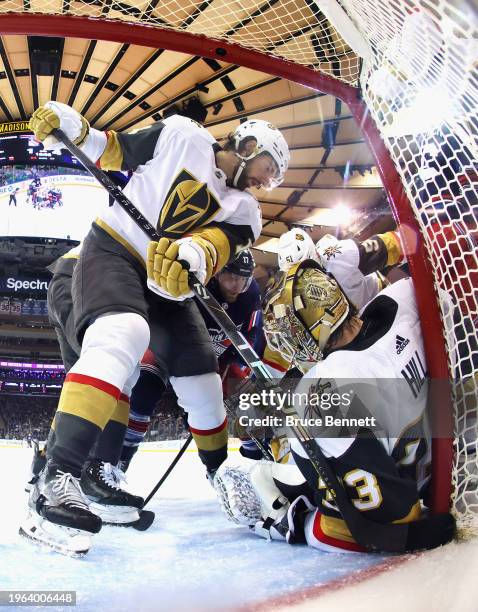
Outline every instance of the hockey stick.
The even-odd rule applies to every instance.
[[[435,547],[448,542],[453,538],[455,525],[453,517],[449,514],[440,514],[415,522],[403,524],[384,524],[370,521],[354,506],[316,441],[302,424],[289,427],[299,441],[316,473],[320,477],[334,499],[339,510],[353,537],[359,544],[372,551],[403,552]],[[204,285],[190,271],[189,276],[191,290],[200,300],[230,340],[245,363],[250,367],[258,382],[270,389],[280,391],[280,387],[275,386],[266,367],[221,306]],[[65,145],[68,149],[100,183],[148,236],[152,240],[159,240],[160,236],[156,230],[116,185],[75,145],[66,136],[61,130],[56,129],[51,133]],[[300,417],[293,406],[288,406],[282,410],[285,415],[290,415],[300,423]]]
[[[144,501],[143,508],[152,498],[156,493],[160,487],[164,482],[176,465],[190,444],[193,438],[192,434],[190,433],[187,438],[185,444],[181,448],[172,462],[158,482],[153,489],[149,494]]]

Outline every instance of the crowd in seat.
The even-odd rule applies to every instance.
[[[46,440],[58,402],[58,397],[42,396],[35,396],[24,394],[15,394],[15,395],[0,393],[0,439],[12,439],[23,440],[29,438],[40,440]],[[156,441],[185,438],[189,434],[181,414],[181,410],[175,405],[158,402],[157,408],[151,421],[151,425],[145,441]],[[56,376],[61,372],[55,372]]]
[[[0,396],[0,438],[5,439],[17,439],[21,440],[30,435],[33,439],[45,440],[48,434],[51,422],[57,406],[57,398],[14,395]]]

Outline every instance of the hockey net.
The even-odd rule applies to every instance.
[[[165,0],[159,1],[64,0],[4,0],[0,5],[0,13],[54,15],[102,20],[103,24],[130,24],[146,31],[180,32],[246,48],[262,55],[263,70],[276,59],[304,67],[313,74],[324,74],[344,86],[344,100],[350,102],[359,92],[366,104],[365,120],[372,119],[386,148],[385,156],[392,161],[406,195],[406,205],[413,213],[413,229],[402,223],[402,231],[412,264],[417,251],[409,235],[420,232],[428,279],[414,277],[417,294],[426,292],[426,283],[439,310],[442,328],[424,331],[427,357],[443,349],[443,335],[448,363],[445,373],[451,381],[454,425],[454,465],[452,471],[453,507],[464,532],[477,525],[478,507],[477,433],[478,377],[477,325],[478,321],[478,227],[477,125],[478,91],[478,16],[472,0],[219,0]],[[388,194],[393,191],[379,154],[375,153]],[[61,28],[51,20],[49,34],[61,36]],[[396,216],[402,221],[398,203],[391,198]],[[101,24],[95,23],[92,30],[101,38]],[[421,307],[422,324],[425,330],[427,311]],[[164,35],[158,44],[167,48],[168,38]],[[444,447],[435,446],[435,459]],[[337,95],[338,87],[323,92]],[[448,479],[448,474],[438,474],[438,478]],[[144,35],[151,45],[151,35]],[[34,33],[47,33],[45,28]]]

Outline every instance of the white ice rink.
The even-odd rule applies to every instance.
[[[175,611],[258,610],[292,608],[297,610],[412,612],[478,612],[478,543],[452,544],[442,549],[404,558],[359,554],[342,555],[321,553],[303,546],[293,547],[280,542],[269,543],[226,521],[218,507],[213,490],[205,479],[204,470],[195,452],[187,452],[148,507],[156,512],[156,521],[149,530],[141,533],[127,528],[104,527],[94,539],[90,552],[83,559],[74,559],[34,546],[18,536],[18,526],[26,511],[26,495],[23,491],[32,451],[26,448],[0,447],[0,490],[2,494],[0,533],[0,590],[76,590],[78,611]],[[141,451],[128,472],[129,488],[132,492],[146,496],[174,457],[174,452]]]

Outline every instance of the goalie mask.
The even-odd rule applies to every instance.
[[[294,265],[270,290],[266,296],[264,310],[264,329],[268,345],[273,350],[280,352],[285,359],[299,366],[304,363],[314,363],[323,359],[323,354],[331,334],[339,328],[345,320],[349,312],[349,303],[334,279],[326,274],[316,262],[309,260]]]
[[[280,235],[278,246],[278,264],[281,271],[287,271],[291,266],[307,259],[317,259],[316,249],[312,238],[303,229],[297,228]]]
[[[290,159],[290,155],[289,148],[285,139],[279,130],[270,123],[263,120],[251,120],[245,122],[238,126],[233,135],[235,149],[235,153],[242,161],[239,165],[232,180],[234,188],[236,187],[248,161],[263,153],[268,153],[272,158],[276,167],[276,174],[270,181],[269,185],[263,187],[267,190],[271,190],[278,186],[283,182],[285,173],[287,170]],[[246,151],[240,155],[239,150]]]

